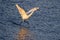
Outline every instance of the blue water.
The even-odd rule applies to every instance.
[[[0,40],[17,40],[17,37],[18,33],[22,27],[24,27],[31,31],[32,32],[34,32],[32,33],[36,35],[33,35],[37,37],[33,39],[36,40],[60,40],[60,0],[0,0]],[[15,5],[15,4],[19,4],[19,6],[20,6],[26,10],[26,12],[32,8],[37,7],[41,8],[35,12],[34,13],[30,18],[28,21],[29,23],[28,25],[27,22],[25,22],[21,23],[22,20],[20,15],[19,14],[19,13]]]

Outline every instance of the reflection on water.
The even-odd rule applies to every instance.
[[[26,28],[21,28],[19,33],[18,34],[18,40],[35,40],[34,35],[33,33]]]

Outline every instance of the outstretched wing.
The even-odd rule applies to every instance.
[[[38,7],[34,7],[36,8],[32,8],[28,13],[31,13],[27,16],[30,17],[31,17],[35,10],[36,12],[36,10],[40,8]]]
[[[18,6],[20,5],[16,4],[16,6],[18,10],[21,15],[25,14],[26,16],[26,13],[24,9]]]
[[[39,10],[39,7],[35,7],[31,9],[26,13],[28,14],[37,10],[38,8]]]

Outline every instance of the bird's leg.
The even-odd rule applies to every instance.
[[[25,23],[29,24],[28,20],[24,20]]]

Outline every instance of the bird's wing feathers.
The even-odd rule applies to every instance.
[[[31,16],[34,12],[35,11],[40,8],[38,7],[33,8],[27,12],[24,12],[26,11],[22,8],[17,5],[19,4],[16,4],[16,6],[18,10],[21,15],[22,19],[28,19],[30,16],[31,18]],[[30,13],[28,16],[27,13]]]
[[[16,4],[16,6],[20,14],[26,14],[25,10],[22,8],[17,5],[19,4]]]
[[[26,13],[30,14],[28,13],[33,12],[37,10],[38,8],[39,10],[39,7],[35,7],[31,9]]]

